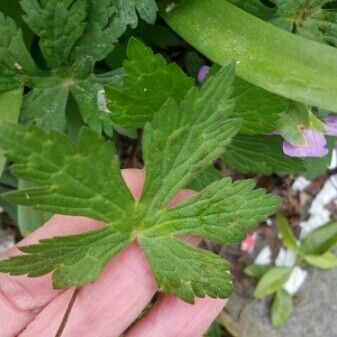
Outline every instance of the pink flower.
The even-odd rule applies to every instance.
[[[250,233],[252,234],[248,234],[246,239],[241,243],[241,250],[247,252],[247,253],[252,254],[254,250],[256,243],[256,233]]]
[[[337,117],[332,116],[324,119],[326,131],[323,133],[309,128],[304,130],[303,132],[306,142],[305,146],[296,146],[292,144],[285,140],[283,143],[283,152],[287,155],[293,157],[323,157],[328,154],[327,143],[324,134],[332,136],[337,136]]]
[[[198,81],[200,84],[203,83],[209,72],[211,68],[209,66],[205,65],[203,65],[200,69],[197,77]]]

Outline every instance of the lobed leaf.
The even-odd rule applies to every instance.
[[[222,69],[215,77],[210,79],[200,90],[193,88],[187,94],[179,107],[173,100],[169,99],[154,117],[151,123],[145,124],[143,141],[146,178],[142,200],[149,203],[149,211],[158,208],[163,208],[178,192],[195,178],[225,151],[225,147],[230,143],[231,139],[240,129],[242,122],[238,119],[227,119],[231,106],[229,98],[230,92],[230,87],[234,74],[234,66],[230,64]]]
[[[106,263],[130,242],[137,240],[147,256],[159,288],[192,304],[195,296],[228,297],[231,291],[231,284],[228,263],[215,255],[189,246],[178,239],[181,234],[194,233],[215,239],[220,242],[233,242],[245,237],[246,230],[276,210],[279,205],[279,199],[275,197],[268,198],[262,190],[253,190],[253,181],[231,183],[230,179],[221,179],[202,190],[198,196],[174,209],[167,210],[168,202],[182,189],[209,167],[223,152],[241,126],[240,120],[229,118],[230,101],[228,97],[233,76],[233,65],[226,66],[215,76],[210,78],[202,89],[192,88],[179,105],[172,100],[168,100],[152,120],[145,125],[143,147],[146,171],[146,180],[141,200],[134,201],[121,176],[115,148],[91,130],[83,128],[77,145],[64,136],[55,132],[48,133],[35,127],[25,128],[6,123],[0,124],[0,145],[14,163],[12,170],[17,177],[36,183],[37,188],[6,194],[7,199],[23,205],[31,205],[37,209],[56,213],[86,216],[105,222],[106,226],[99,230],[81,235],[46,240],[36,245],[20,248],[25,254],[0,263],[0,271],[21,275],[37,276],[52,272],[54,285],[58,288],[78,287],[97,278]]]
[[[87,8],[87,0],[50,0],[46,1],[32,0],[22,0],[21,5],[26,14],[24,18],[27,23],[34,33],[40,37],[40,48],[47,63],[50,68],[57,68],[69,65],[71,53],[76,43],[83,34],[86,26]]]
[[[37,183],[39,187],[25,191],[12,192],[6,195],[7,200],[23,205],[32,205],[39,210],[54,213],[86,216],[105,222],[112,222],[117,217],[122,217],[133,202],[133,198],[125,185],[119,171],[119,162],[115,149],[96,134],[88,129],[83,129],[81,133],[78,146],[74,144],[66,137],[54,132],[47,134],[36,128],[25,129],[6,123],[1,126],[0,144],[9,159],[13,160],[16,164],[12,166],[12,172],[19,178]],[[114,186],[119,186],[117,190]]]
[[[107,97],[110,99],[109,107],[112,112],[112,117],[113,121],[125,127],[139,128],[144,126],[145,122],[150,121],[154,115],[161,107],[165,103],[168,98],[173,98],[179,105],[186,94],[194,85],[194,80],[186,76],[182,70],[175,64],[167,64],[164,58],[159,54],[154,55],[152,51],[137,40],[133,38],[128,42],[127,53],[128,60],[124,61],[124,67],[126,71],[123,88],[109,87],[106,88]]]
[[[104,228],[78,235],[41,240],[38,244],[19,248],[26,255],[15,256],[4,261],[0,261],[0,270],[15,275],[19,275],[26,274],[30,277],[37,277],[53,272],[53,286],[57,289],[61,288],[80,287],[85,284],[90,282],[94,282],[100,274],[105,265],[129,243],[129,238],[127,234],[116,231],[113,227],[109,226]]]
[[[229,268],[229,263],[221,258],[212,253],[198,249],[176,239],[170,235],[165,236],[153,237],[140,237],[140,243],[144,250],[157,282],[165,293],[173,294],[178,297],[189,303],[194,303],[195,296],[202,297],[208,296],[213,297],[229,298],[232,292],[231,279]]]
[[[248,230],[254,228],[256,224],[266,218],[267,214],[272,214],[279,208],[281,201],[278,197],[267,197],[264,189],[253,189],[256,183],[252,180],[232,182],[230,178],[224,178],[211,184],[200,192],[197,196],[169,211],[165,212],[159,221],[159,224],[154,225],[152,230],[156,232],[165,234],[172,231],[180,235],[185,234],[197,235],[222,244],[236,243],[244,239]]]

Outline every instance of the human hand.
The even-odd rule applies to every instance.
[[[121,335],[137,318],[156,292],[157,288],[144,254],[135,242],[129,247],[121,252],[105,269],[101,276],[95,283],[86,285],[79,290],[74,306],[61,337],[116,337]],[[34,279],[23,276],[17,277],[0,274],[0,337],[54,337],[61,323],[67,307],[74,293],[73,289],[61,291],[53,289],[50,275],[45,276]],[[132,327],[125,337],[200,337],[222,309],[227,301],[220,299],[197,299],[195,305],[191,305],[171,296],[162,295],[148,314]],[[89,218],[64,216],[55,216],[35,232],[23,240],[19,245],[26,245],[35,243],[43,238],[76,234],[98,228],[105,225]],[[136,199],[140,197],[144,182],[144,174],[142,170],[129,169],[122,172],[124,178],[130,190]],[[171,201],[170,206],[174,206],[194,195],[193,191],[183,190]],[[18,248],[13,248],[0,258],[18,255]],[[196,243],[196,239],[190,238],[189,241]]]

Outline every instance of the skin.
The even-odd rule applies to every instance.
[[[98,280],[93,284],[86,285],[80,290],[66,327],[62,336],[67,337],[79,336],[84,337],[118,337],[134,322],[156,292],[157,287],[143,252],[135,242],[121,253],[106,267]],[[33,280],[24,276],[16,277],[0,274],[0,337],[39,337],[54,336],[59,326],[74,290],[59,291],[53,289],[50,274]],[[157,301],[152,309],[127,333],[126,337],[200,337],[226,304],[226,300],[206,298],[197,299],[195,305],[187,304],[171,296],[162,295]],[[80,217],[61,216],[57,215],[52,218],[42,227],[19,243],[19,245],[32,244],[43,238],[75,234],[98,228],[105,225],[92,219]],[[136,199],[140,198],[144,182],[144,174],[142,170],[129,169],[122,171],[123,178]],[[171,202],[169,207],[173,207],[194,195],[193,191],[183,190]],[[15,247],[0,257],[2,259],[20,253]],[[195,245],[199,240],[195,238],[185,238]]]

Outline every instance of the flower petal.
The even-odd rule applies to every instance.
[[[203,65],[200,69],[197,77],[200,84],[203,83],[209,72],[210,71],[210,67],[206,65]]]
[[[337,116],[331,116],[326,118],[325,117],[326,130],[326,134],[332,136],[337,136]]]
[[[328,150],[326,146],[327,145],[326,140],[323,134],[318,132],[311,129],[306,129],[304,133],[307,143],[306,147],[297,147],[293,145],[286,141],[283,142],[283,152],[287,155],[293,157],[323,157],[328,154]]]

